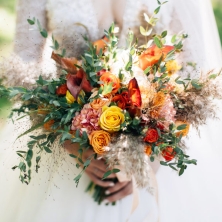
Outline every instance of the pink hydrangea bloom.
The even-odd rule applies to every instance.
[[[96,130],[100,130],[99,121],[100,116],[102,112],[102,110],[101,109],[97,110],[93,109],[90,105],[86,104],[81,111],[81,112],[76,114],[72,121],[71,130],[80,130],[81,134],[84,130],[88,135],[93,131]]]
[[[160,120],[162,117],[164,120],[163,124],[168,128],[170,124],[175,122],[175,119],[176,111],[174,107],[173,102],[168,94],[166,97],[165,103],[162,107],[159,112],[160,115],[159,116]]]

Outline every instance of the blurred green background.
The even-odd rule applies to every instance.
[[[13,46],[13,40],[15,28],[15,22],[16,18],[15,13],[15,8],[16,0],[0,0],[0,61],[2,56],[7,57],[7,55],[9,55],[12,50]],[[222,43],[222,0],[212,0],[212,2],[216,19],[220,36]],[[0,129],[3,122],[2,122],[8,114],[9,112],[9,103],[6,99],[2,98],[0,100]]]

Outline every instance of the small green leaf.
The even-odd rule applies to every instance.
[[[108,93],[112,92],[112,87],[113,83],[107,83],[109,84],[104,84],[103,88],[102,95],[107,95]]]
[[[202,89],[202,84],[199,83],[198,80],[193,79],[191,82],[191,84],[194,88],[198,90]]]
[[[150,20],[149,16],[145,13],[144,14],[144,18],[147,23],[151,22],[150,21]]]
[[[113,168],[112,173],[117,173],[121,171],[118,169],[114,169]]]
[[[151,67],[147,67],[144,71],[145,74],[149,73],[151,69]]]
[[[213,74],[209,76],[209,79],[214,79],[218,77],[218,74]]]
[[[44,146],[44,150],[48,153],[52,153],[52,149],[51,151],[47,146]]]
[[[158,14],[160,10],[161,6],[158,7],[154,10],[154,14]]]
[[[110,170],[106,172],[103,176],[102,180],[106,179],[108,176],[112,174],[112,170]]]
[[[185,165],[183,165],[180,170],[179,172],[179,176],[180,176],[184,173],[185,167]]]
[[[181,124],[183,125],[179,125],[177,128],[177,130],[180,130],[178,131],[186,129],[187,125],[188,124]]]
[[[162,39],[163,38],[167,36],[167,31],[163,31],[161,34]]]
[[[162,44],[161,40],[157,37],[156,36],[152,39],[154,39],[154,42],[158,48],[162,48],[163,45]]]
[[[80,174],[74,178],[74,181],[78,182],[82,175]]]
[[[174,43],[176,42],[177,36],[178,35],[174,35],[171,39],[171,43],[175,44]]]
[[[44,28],[41,32],[40,30],[40,34],[45,38],[49,37],[48,36],[48,34],[46,30]]]
[[[73,154],[69,154],[69,156],[73,158],[77,158],[77,156]]]
[[[89,159],[85,161],[84,166],[84,167],[88,167],[90,165],[91,161],[90,159]]]
[[[160,161],[160,164],[165,166],[169,166],[168,165],[166,162],[162,161]]]
[[[41,159],[41,156],[37,156],[36,159],[36,163],[38,164]]]
[[[150,161],[153,162],[154,162],[155,159],[154,156],[150,156]]]
[[[27,19],[27,20],[30,25],[34,25],[35,23],[36,22],[30,19]]]
[[[18,166],[14,166],[13,168],[12,166],[12,170],[16,170],[14,169],[18,168]]]
[[[33,150],[31,149],[29,149],[27,153],[26,160],[27,162],[31,161],[31,160],[33,156]]]

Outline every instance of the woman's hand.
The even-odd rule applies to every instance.
[[[105,194],[109,196],[104,200],[105,203],[114,202],[119,200],[131,194],[133,190],[132,181],[126,181],[124,182],[117,182],[114,186],[107,189],[105,193]]]
[[[92,181],[99,186],[107,188],[106,191],[107,198],[105,198],[104,202],[114,202],[123,198],[128,195],[132,193],[132,183],[131,181],[119,182],[115,183],[111,181],[108,181],[102,180],[102,178],[104,174],[108,170],[106,165],[104,159],[93,159],[88,167],[87,167],[85,171]],[[64,144],[66,150],[70,153],[76,155],[78,155],[79,144],[74,144],[67,140]],[[82,157],[84,162],[88,158],[93,155],[93,151],[89,149],[84,152]],[[116,174],[112,174],[107,177],[107,179],[112,178],[116,178]]]
[[[92,181],[96,184],[102,187],[112,187],[115,185],[112,181],[108,181],[102,180],[104,174],[108,171],[107,166],[105,163],[104,159],[93,159],[88,167],[87,167],[85,171]],[[84,161],[95,152],[91,151],[93,150],[88,150],[83,153],[83,159]],[[112,174],[108,176],[107,179],[112,178],[116,178],[116,175],[114,174]]]

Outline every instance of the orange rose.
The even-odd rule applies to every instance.
[[[104,51],[107,45],[106,41],[107,43],[109,40],[105,35],[103,38],[98,40],[94,42],[93,41],[93,45],[96,49],[96,54],[98,55],[101,49],[103,50],[101,51]]]
[[[57,88],[56,93],[57,95],[62,96],[66,95],[66,93],[68,89],[66,84],[63,84],[61,85]]]
[[[146,135],[143,140],[146,142],[153,143],[157,141],[159,137],[158,133],[156,129],[148,129],[148,132],[147,130]]]
[[[98,130],[100,131],[93,131],[89,136],[89,141],[93,148],[94,149],[95,153],[99,154],[103,154],[106,150],[106,148],[105,148],[110,142],[110,134],[102,130]]]
[[[104,72],[100,78],[100,82],[101,80],[104,84],[108,84],[112,83],[112,93],[114,93],[115,94],[118,90],[120,87],[120,82],[119,78],[118,78],[114,75],[109,72]]]
[[[163,92],[159,91],[155,96],[153,100],[153,104],[155,107],[159,107],[164,105],[166,98],[165,94]]]
[[[99,98],[94,100],[90,103],[90,105],[92,108],[97,110],[102,108],[104,106],[109,106],[111,102],[112,98],[112,95],[110,94],[105,95],[103,98]]]
[[[152,152],[152,147],[150,145],[146,145],[144,150],[145,154],[148,154],[146,155],[150,156]]]
[[[49,131],[53,129],[51,129],[52,125],[56,122],[54,120],[50,120],[46,122],[46,124],[45,122],[43,126],[45,130]]]
[[[159,48],[155,45],[152,46],[144,51],[139,57],[139,67],[143,70],[147,69],[146,68],[151,66],[157,63],[163,55],[163,60],[166,57],[167,53],[173,50],[175,48],[172,46],[166,46],[168,45],[161,47],[163,48]]]
[[[167,147],[162,151],[162,155],[163,157],[166,161],[170,161],[175,157],[176,153],[172,147],[169,146]]]

